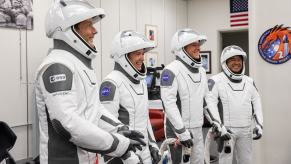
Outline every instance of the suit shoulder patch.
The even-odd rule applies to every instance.
[[[168,69],[164,69],[161,76],[161,86],[172,86],[173,80],[174,82],[175,75],[172,71]]]
[[[69,68],[64,65],[59,63],[57,63],[50,65],[44,72],[42,76],[42,77],[44,84],[45,87],[48,92],[51,93],[62,91],[66,91],[71,90],[72,86],[73,73],[72,72]]]
[[[113,83],[109,81],[105,81],[103,82],[102,83],[100,87],[99,93],[99,97],[101,102],[104,101],[113,101],[116,89],[115,83],[114,85]]]
[[[213,91],[212,90],[215,84],[215,81],[213,79],[209,79],[208,81],[208,85],[209,91]]]

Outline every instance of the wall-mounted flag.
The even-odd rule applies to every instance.
[[[233,27],[244,27],[248,26],[248,0],[230,0],[230,26]]]

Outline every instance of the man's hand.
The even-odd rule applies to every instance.
[[[181,144],[186,147],[191,148],[193,146],[193,142],[192,139],[187,139],[189,140],[181,141],[180,142]]]
[[[161,159],[161,157],[159,153],[159,150],[156,148],[152,146],[149,146],[149,149],[151,154],[152,160],[152,164],[158,164]]]
[[[232,139],[231,138],[231,131],[227,130],[224,125],[223,127],[222,125],[221,130],[220,138],[225,141],[228,140]]]
[[[184,136],[179,138],[181,144],[184,146],[189,148],[193,146],[193,142],[192,138],[194,137],[192,135],[187,129],[185,133],[183,133],[185,134],[180,136]]]
[[[260,127],[262,126],[256,125],[254,129],[253,128],[253,133],[255,136],[254,135],[253,140],[258,140],[262,137],[263,129]]]
[[[219,153],[221,153],[224,148],[224,150],[225,153],[229,153],[231,152],[231,148],[229,140],[231,139],[231,134],[234,133],[230,131],[232,130],[228,130],[225,128],[226,127],[222,125],[220,134],[216,137],[217,147]]]
[[[231,131],[227,130],[224,125],[222,125],[215,121],[213,121],[212,126],[212,131],[216,133],[218,137],[219,137],[223,140],[227,140],[231,139]]]
[[[219,123],[215,121],[213,121],[212,126],[212,131],[218,134],[222,133],[221,132],[221,127],[220,123]]]
[[[131,151],[136,152],[137,149],[141,151],[142,149],[141,143],[138,141],[130,139],[130,143],[127,151]]]
[[[145,146],[146,144],[143,140],[144,136],[141,132],[133,130],[129,130],[129,127],[124,125],[125,126],[119,127],[117,132],[122,135],[132,140],[138,141],[140,144],[141,145]]]

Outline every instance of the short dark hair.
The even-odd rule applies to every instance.
[[[79,30],[79,24],[81,23],[78,23],[74,25],[74,29]]]

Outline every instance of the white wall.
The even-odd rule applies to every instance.
[[[107,16],[97,27],[99,33],[95,38],[95,42],[101,53],[94,62],[95,70],[100,81],[113,68],[113,62],[109,57],[110,46],[112,38],[119,30],[128,29],[134,29],[144,34],[146,24],[158,25],[158,46],[154,51],[159,52],[159,64],[163,63],[166,64],[173,60],[174,56],[170,54],[170,43],[171,37],[178,28],[189,26],[207,35],[208,40],[201,50],[212,50],[212,74],[218,73],[219,62],[217,53],[220,53],[219,44],[219,31],[240,30],[239,28],[230,28],[228,23],[229,11],[229,0],[190,0],[186,1],[182,0],[90,0],[91,3],[98,7],[100,6],[106,10]],[[250,25],[249,34],[250,74],[255,80],[262,96],[264,112],[264,137],[258,142],[254,142],[254,163],[259,164],[290,163],[291,159],[289,156],[291,148],[291,133],[289,130],[288,121],[291,117],[291,113],[288,101],[290,89],[291,77],[287,73],[291,68],[291,61],[281,65],[271,65],[262,60],[257,51],[257,43],[260,36],[265,30],[277,24],[284,24],[287,26],[291,26],[289,17],[285,16],[291,14],[291,10],[287,7],[291,5],[291,0],[279,0],[275,3],[271,0],[257,0],[255,1],[249,1]],[[33,7],[34,17],[34,30],[30,31],[0,28],[0,34],[1,38],[0,41],[2,58],[0,61],[0,71],[1,75],[0,88],[1,92],[0,97],[1,110],[0,111],[0,120],[5,121],[11,126],[18,137],[15,147],[11,151],[13,156],[17,159],[25,158],[31,154],[32,150],[31,145],[32,102],[33,75],[35,70],[47,52],[48,48],[52,46],[52,41],[45,37],[44,28],[44,17],[49,5],[53,0],[46,1],[34,1]],[[274,10],[274,5],[280,5],[280,10]]]
[[[52,46],[52,40],[46,38],[44,28],[44,21],[45,15],[50,5],[55,0],[47,0],[45,1],[34,1],[33,7],[34,23],[34,29],[31,31],[1,28],[0,33],[1,38],[0,41],[2,58],[0,61],[0,71],[1,75],[0,88],[1,92],[0,97],[1,110],[0,111],[0,120],[8,123],[12,128],[18,137],[15,147],[11,151],[16,160],[31,156],[35,148],[33,144],[32,130],[33,117],[32,119],[33,111],[32,96],[34,73],[41,61],[47,54],[48,49]],[[145,24],[157,25],[158,29],[158,47],[153,50],[159,54],[159,64],[168,63],[175,57],[169,53],[169,41],[176,29],[187,26],[187,1],[181,0],[89,0],[94,6],[104,8],[107,16],[100,23],[96,25],[98,32],[94,40],[99,50],[102,55],[98,55],[95,61],[93,62],[99,82],[113,69],[113,61],[109,56],[111,41],[114,35],[121,30],[128,29],[136,30],[141,33],[145,34]]]
[[[229,29],[229,0],[218,0],[220,1],[212,0],[189,0],[188,9],[188,21],[189,27],[194,29],[207,36],[207,41],[201,48],[201,50],[210,50],[212,53],[212,75],[218,73],[219,63],[219,59],[220,55],[218,55],[221,51],[218,44],[219,38],[219,31],[225,31]]]
[[[189,27],[194,29],[207,36],[207,41],[201,48],[202,51],[209,50],[211,51],[212,69],[211,74],[207,75],[209,77],[212,75],[216,74],[220,71],[220,67],[219,63],[221,50],[220,40],[220,32],[233,31],[237,31],[246,30],[248,27],[240,27],[230,28],[229,19],[229,0],[218,0],[220,1],[212,0],[188,0],[188,23]]]
[[[1,77],[0,88],[1,92],[0,97],[1,110],[0,111],[0,120],[7,122],[11,126],[18,137],[15,146],[11,151],[15,159],[21,159],[27,157],[32,152],[29,144],[31,140],[31,99],[33,75],[34,72],[41,59],[45,56],[50,44],[49,40],[45,38],[44,27],[43,29],[44,21],[44,16],[47,8],[51,2],[50,0],[48,1],[34,1],[33,7],[34,17],[34,30],[30,31],[2,28],[0,30],[1,39],[0,40],[2,58],[0,61],[0,71],[2,78]]]
[[[279,0],[275,3],[271,0],[257,0],[255,1],[250,1],[250,9],[251,21],[249,33],[250,45],[250,73],[255,80],[262,94],[264,113],[264,139],[260,142],[261,154],[261,163],[268,164],[279,163],[277,164],[290,163],[291,159],[290,155],[291,145],[291,135],[289,123],[291,116],[290,103],[291,79],[290,75],[291,65],[291,60],[281,65],[273,65],[266,62],[259,55],[257,48],[257,44],[261,34],[270,28],[278,24],[283,24],[290,27],[291,25],[290,19],[284,15],[291,15],[290,5],[291,7],[291,0]]]
[[[266,63],[260,56],[257,49],[258,39],[263,32],[277,24],[285,24],[285,26],[291,26],[290,18],[286,16],[291,14],[290,8],[291,4],[291,0],[279,0],[275,2],[271,0],[257,0],[255,1],[249,1],[249,55],[250,75],[255,81],[262,98],[264,119],[264,131],[263,138],[259,141],[253,142],[253,163],[260,164],[272,164],[276,163],[281,164],[290,163],[291,159],[290,155],[291,145],[291,134],[288,122],[291,118],[290,102],[291,80],[290,74],[291,66],[291,61],[280,65],[274,65]],[[242,30],[239,28],[229,28],[229,0],[223,0],[218,1],[214,0],[190,0],[188,7],[188,19],[189,27],[194,28],[207,35],[208,40],[202,50],[212,50],[212,74],[218,73],[220,47],[219,49],[219,38],[218,31],[225,31]]]
[[[113,68],[114,62],[110,57],[110,49],[112,40],[116,33],[122,30],[130,29],[135,30],[143,34],[145,33],[145,25],[147,24],[156,25],[158,28],[158,47],[151,51],[158,52],[158,65],[162,64],[166,64],[173,60],[174,56],[170,54],[170,39],[174,33],[178,29],[176,28],[187,27],[187,1],[181,0],[101,0],[101,7],[105,9],[107,15],[101,23],[102,39],[102,59],[102,63],[107,63],[102,65],[102,69],[101,74],[102,78],[106,76]]]

